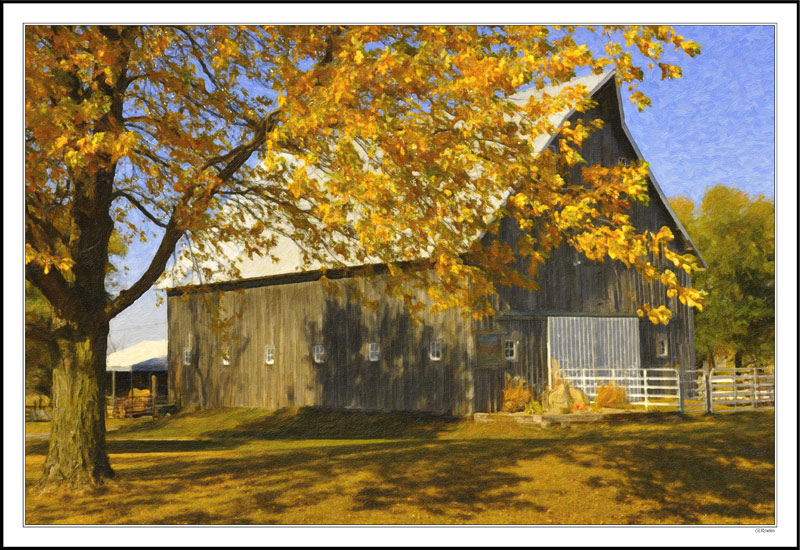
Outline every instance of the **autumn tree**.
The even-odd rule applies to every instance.
[[[497,283],[534,287],[536,271],[552,249],[566,243],[593,259],[615,258],[662,282],[684,303],[697,304],[698,292],[679,286],[673,272],[651,264],[652,252],[661,250],[673,267],[692,271],[696,260],[662,246],[673,238],[667,228],[655,234],[637,232],[626,213],[632,202],[646,200],[646,165],[583,168],[583,183],[565,181],[564,168],[582,163],[578,149],[599,120],[585,120],[555,129],[552,115],[571,109],[584,113],[592,104],[585,87],[565,85],[557,94],[535,93],[522,104],[510,99],[520,89],[568,82],[581,71],[616,70],[617,83],[631,89],[631,100],[642,110],[650,101],[636,86],[649,67],[666,79],[681,76],[679,67],[660,61],[665,46],[694,57],[700,47],[663,26],[586,28],[436,26],[108,27],[27,26],[25,37],[26,89],[26,279],[42,293],[55,311],[54,332],[61,357],[53,375],[53,424],[43,483],[94,484],[113,474],[105,449],[103,382],[109,321],[143,294],[163,272],[178,243],[197,265],[221,253],[219,242],[242,242],[247,254],[267,254],[279,234],[301,245],[305,260],[338,267],[379,259],[402,281],[389,290],[405,297],[408,284],[425,286],[439,308],[457,307],[478,317],[492,312],[490,298]],[[117,293],[106,288],[108,241],[115,230],[125,239],[157,238],[159,245],[137,282]],[[496,242],[476,255],[474,237],[496,228],[498,210],[528,230],[516,248],[531,261],[528,274],[513,271],[511,250]],[[596,54],[575,37],[589,31],[606,45]],[[541,151],[538,140],[559,131],[559,152]],[[669,311],[642,304],[653,322],[668,322]],[[400,270],[411,260],[423,259],[431,269]]]
[[[708,292],[704,310],[695,316],[695,343],[698,357],[705,357],[712,365],[714,355],[733,354],[736,366],[741,367],[745,359],[762,363],[774,359],[775,263],[774,202],[762,196],[751,198],[746,192],[718,184],[706,190],[699,207],[686,197],[673,198],[670,202],[679,218],[707,261],[708,269],[696,273],[694,285]]]

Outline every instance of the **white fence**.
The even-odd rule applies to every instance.
[[[645,410],[656,409],[670,409],[685,412],[703,411],[715,413],[774,408],[775,394],[774,373],[761,371],[755,367],[737,369],[729,368],[714,370],[706,377],[704,369],[687,370],[680,374],[675,368],[659,368],[623,369],[605,368],[561,369],[559,376],[571,385],[584,391],[590,399],[594,400],[599,387],[613,384],[625,389],[627,402],[633,405],[643,406]]]
[[[599,387],[612,384],[625,389],[626,401],[631,404],[644,406],[647,411],[651,408],[670,407],[680,408],[680,391],[679,378],[676,370],[671,368],[647,368],[634,369],[596,368],[587,368],[583,369],[562,369],[558,375],[571,385],[584,391],[590,399],[594,400]]]
[[[774,372],[761,372],[755,367],[736,368],[714,369],[709,376],[710,398],[711,412],[731,412],[741,410],[774,409],[775,395],[775,389]]]

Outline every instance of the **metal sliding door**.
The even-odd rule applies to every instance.
[[[636,393],[641,384],[639,329],[639,320],[634,317],[548,317],[547,329],[548,341],[548,376],[551,387],[555,377],[568,380],[570,384],[581,389],[591,396],[595,395],[597,386],[613,379],[616,384]]]

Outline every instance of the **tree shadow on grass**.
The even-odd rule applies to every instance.
[[[417,510],[442,523],[483,522],[487,512],[507,511],[510,522],[520,517],[545,519],[548,502],[598,489],[615,488],[604,505],[610,510],[624,506],[626,515],[617,524],[694,524],[708,522],[708,517],[721,517],[723,523],[752,522],[773,524],[774,486],[774,453],[773,428],[765,416],[734,415],[697,421],[691,419],[664,426],[595,426],[543,432],[517,430],[504,437],[483,436],[491,431],[468,427],[469,437],[458,439],[459,429],[440,439],[435,434],[452,426],[447,422],[388,429],[394,422],[373,420],[373,427],[330,420],[332,425],[310,426],[303,424],[321,419],[318,411],[299,412],[301,421],[279,414],[270,422],[259,421],[240,430],[237,439],[220,439],[222,452],[198,456],[188,453],[126,465],[125,476],[149,492],[145,500],[131,502],[131,507],[154,506],[177,499],[186,504],[171,516],[159,517],[158,523],[186,523],[201,524],[286,523],[296,509],[329,506],[336,508],[330,523],[343,522],[342,509],[359,517],[379,517],[382,523],[413,523],[407,510]],[[553,458],[574,470],[574,476],[544,486],[543,494],[522,494],[521,488],[547,473],[536,464],[553,464]],[[225,494],[225,507],[204,505],[205,495]],[[597,468],[606,469],[610,475],[596,475]],[[368,440],[348,443],[345,438]]]
[[[547,442],[520,439],[460,441],[413,440],[330,446],[322,444],[289,451],[268,453],[250,452],[243,456],[197,460],[187,464],[155,465],[136,469],[130,472],[138,478],[152,481],[178,492],[185,488],[174,484],[177,475],[187,483],[214,479],[220,476],[231,476],[258,490],[247,498],[255,501],[264,512],[280,514],[298,503],[287,505],[286,495],[300,498],[300,506],[313,506],[333,497],[341,496],[329,482],[367,475],[370,480],[363,486],[350,484],[352,512],[389,510],[398,505],[411,505],[433,515],[451,517],[455,513],[461,521],[467,521],[480,512],[499,507],[541,507],[536,502],[515,500],[514,485],[530,480],[529,476],[502,471],[504,467],[522,459],[532,459],[547,453]],[[234,501],[240,497],[232,495]]]
[[[738,519],[750,522],[756,517],[761,525],[774,523],[774,515],[766,515],[762,510],[774,508],[774,425],[770,422],[763,424],[766,417],[746,414],[719,416],[701,423],[695,419],[686,419],[667,430],[653,430],[644,426],[626,429],[622,432],[603,430],[588,430],[576,439],[591,446],[598,460],[615,471],[616,501],[622,503],[634,500],[650,504],[629,515],[625,522],[633,525],[658,522],[692,524],[704,522],[704,516],[723,516],[729,521]],[[594,476],[587,483],[591,486],[605,486],[606,481]],[[579,455],[566,446],[564,457],[579,461]]]
[[[107,440],[106,449],[109,454],[150,453],[182,453],[203,451],[226,450],[234,448],[237,444],[233,441],[213,440],[183,440],[161,439],[151,439],[129,440]],[[44,440],[26,442],[26,455],[47,455],[49,442]]]
[[[286,409],[280,410],[271,415],[241,424],[234,429],[207,430],[202,433],[203,437],[213,439],[243,439],[266,440],[301,439],[435,439],[439,433],[453,426],[463,420],[455,417],[425,413],[397,412],[392,413],[363,411],[333,410],[317,407],[304,407],[296,410]]]

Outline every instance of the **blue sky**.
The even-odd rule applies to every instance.
[[[652,99],[652,106],[641,113],[627,100],[623,101],[626,122],[635,140],[667,196],[687,195],[698,204],[706,188],[721,183],[741,189],[752,195],[774,196],[774,107],[775,91],[774,26],[678,26],[677,33],[702,45],[702,54],[694,58],[667,52],[665,59],[680,65],[683,70],[683,79],[662,82],[658,71],[648,74],[640,89]],[[147,339],[167,338],[166,304],[156,307],[155,291],[151,290],[111,322],[111,345],[121,349]],[[128,284],[144,269],[158,243],[152,241],[144,245],[133,245],[126,260],[131,269]]]
[[[721,183],[739,188],[753,195],[774,196],[774,28],[770,26],[694,26],[675,28],[680,34],[701,44],[702,54],[694,58],[674,58],[683,68],[683,79],[663,82],[657,79],[647,81],[639,87],[653,100],[653,106],[640,113],[630,103],[625,106],[626,123],[667,196],[685,195],[699,202],[706,187]]]

